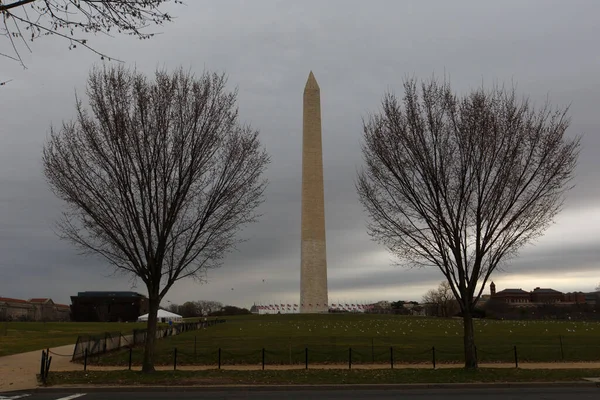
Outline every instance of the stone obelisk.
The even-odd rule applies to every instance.
[[[320,88],[311,70],[304,90],[303,101],[303,138],[302,161],[302,201],[301,224],[301,280],[300,313],[328,313],[328,303],[326,247],[322,150],[321,123]]]

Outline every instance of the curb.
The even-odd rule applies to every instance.
[[[402,384],[350,384],[300,385],[220,385],[198,386],[119,386],[82,386],[70,385],[47,387],[39,387],[28,392],[37,393],[61,393],[67,391],[106,392],[193,392],[228,391],[286,391],[293,390],[297,391],[316,390],[410,390],[437,389],[480,389],[503,388],[587,388],[600,387],[600,383],[592,382],[568,381],[566,382],[511,382],[489,383],[448,383]]]

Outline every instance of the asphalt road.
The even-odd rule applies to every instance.
[[[0,394],[0,400],[72,400],[76,399],[85,400],[108,400],[116,399],[139,400],[168,400],[172,399],[185,400],[206,399],[217,400],[273,400],[277,399],[304,400],[309,397],[313,400],[358,400],[377,399],[386,400],[390,399],[415,400],[455,400],[510,400],[563,400],[574,397],[578,400],[596,400],[600,398],[600,388],[588,387],[583,388],[571,387],[549,388],[497,388],[475,389],[420,389],[326,390],[313,389],[295,390],[247,390],[239,389],[212,391],[208,390],[196,391],[176,391],[172,389],[168,391],[160,390],[148,391],[98,392],[84,393],[84,390],[76,391],[37,393],[18,392]]]

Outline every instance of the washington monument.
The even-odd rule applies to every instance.
[[[301,223],[301,280],[300,313],[328,313],[328,303],[326,244],[324,204],[323,170],[322,151],[321,128],[320,89],[311,70],[304,90],[303,99],[303,138],[302,161],[302,200]]]

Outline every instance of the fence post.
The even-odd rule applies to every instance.
[[[176,370],[177,362],[177,349],[175,346],[173,356],[173,370]]]
[[[435,346],[432,346],[432,361],[433,367],[435,370],[436,366],[436,359]]]
[[[477,361],[478,363],[479,359],[478,358],[477,347],[475,344],[474,347],[475,358]]]
[[[265,349],[263,346],[262,351],[262,370],[266,369],[265,368]]]
[[[518,360],[517,347],[515,344],[514,349],[514,354],[515,364],[515,368],[518,368]]]
[[[352,365],[352,349],[350,346],[349,350],[348,361],[349,365],[349,369],[351,369]]]
[[[45,363],[45,359],[46,355],[44,350],[42,350],[41,362],[40,369],[40,377],[43,379]]]
[[[371,340],[371,344],[372,356],[372,363],[376,362],[375,361],[374,356],[374,339],[372,336]]]
[[[47,362],[45,368],[43,381],[45,384],[48,376],[49,370],[51,364],[52,358],[50,355],[47,360]]]
[[[194,339],[194,357],[196,357],[197,353],[197,336],[195,336]]]
[[[306,346],[305,351],[305,369],[308,369],[308,349]]]
[[[130,347],[129,352],[129,370],[131,370],[132,364],[132,347]]]
[[[78,336],[73,352],[72,361],[75,360],[75,356],[79,345],[80,339],[81,336]]]
[[[394,367],[394,361],[393,348],[394,347],[390,346],[390,359],[391,369],[395,368]]]
[[[87,359],[88,355],[88,351],[87,347],[84,351],[84,371],[88,370],[87,369]]]
[[[221,348],[219,348],[218,351],[218,369],[221,369]]]
[[[561,361],[564,361],[564,353],[563,346],[562,335],[559,335],[560,344],[561,356]]]

